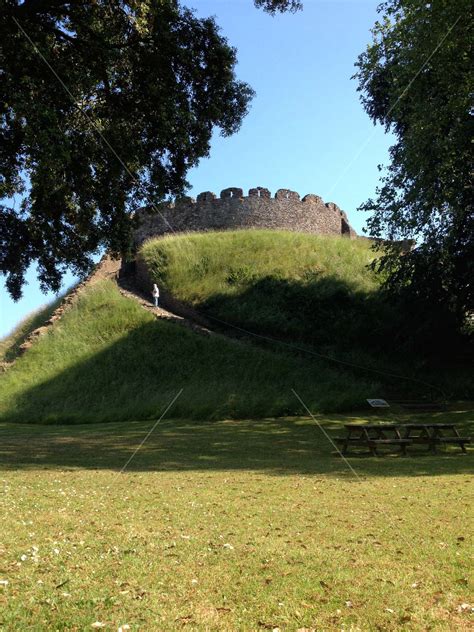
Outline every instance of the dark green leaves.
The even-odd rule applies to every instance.
[[[271,15],[275,15],[277,13],[290,12],[295,13],[303,8],[303,4],[301,0],[254,0],[254,3],[257,8],[262,8],[263,10]]]
[[[181,192],[186,188],[186,172],[208,153],[213,129],[218,128],[224,136],[237,132],[253,95],[251,88],[235,78],[236,51],[225,41],[213,19],[200,20],[173,0],[158,2],[91,1],[76,3],[53,1],[6,1],[0,11],[0,195],[3,199],[0,209],[0,273],[7,275],[7,286],[13,297],[19,298],[26,268],[36,260],[43,289],[57,289],[66,266],[81,274],[89,269],[92,255],[103,247],[120,254],[128,249],[133,210]]]
[[[474,220],[471,183],[472,163],[472,88],[474,81],[471,61],[472,23],[471,6],[468,0],[427,2],[418,0],[390,0],[380,5],[381,19],[373,28],[373,41],[359,58],[357,77],[363,105],[374,122],[379,122],[396,135],[396,142],[390,151],[391,164],[386,168],[375,200],[369,200],[360,208],[374,213],[368,221],[369,234],[394,239],[415,238],[418,246],[409,254],[401,255],[397,244],[389,244],[387,253],[379,261],[378,265],[387,275],[387,285],[397,291],[407,292],[433,309],[439,307],[457,315],[459,323],[474,309],[472,281],[474,277]]]

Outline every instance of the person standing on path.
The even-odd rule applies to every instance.
[[[158,284],[154,284],[152,294],[154,299],[154,303],[155,307],[158,307],[159,305],[159,295],[160,297],[159,289],[157,285]]]

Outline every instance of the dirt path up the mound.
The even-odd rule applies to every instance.
[[[155,307],[135,285],[129,278],[118,278],[117,281],[119,291],[123,297],[132,299],[139,303],[142,308],[151,313],[157,318],[166,320],[188,328],[202,335],[210,336],[216,333],[202,325],[184,316],[179,315],[162,307]]]
[[[61,303],[48,319],[39,327],[30,332],[18,348],[18,358],[35,344],[38,339],[47,333],[50,329],[77,300],[81,293],[88,287],[105,279],[116,281],[120,294],[138,302],[142,308],[152,313],[157,317],[186,327],[198,333],[209,336],[214,333],[205,327],[189,319],[162,308],[155,308],[151,302],[127,279],[119,279],[119,273],[121,266],[121,260],[114,260],[108,256],[104,256],[89,277],[80,282],[74,289],[65,296]],[[2,362],[0,368],[4,371],[11,367],[17,358],[10,362]]]
[[[37,340],[48,332],[54,323],[58,321],[69,308],[76,302],[78,297],[86,287],[104,279],[116,279],[121,265],[121,260],[114,260],[107,256],[104,256],[94,269],[90,276],[79,283],[65,296],[61,303],[47,320],[41,326],[36,328],[28,334],[22,343],[18,348],[18,357],[24,354]],[[6,363],[2,363],[3,370],[6,370],[14,364],[16,357],[13,361]]]
[[[22,355],[35,344],[37,340],[47,333],[50,329],[77,300],[81,293],[88,287],[102,280],[107,279],[115,281],[120,294],[139,303],[142,308],[151,313],[157,318],[183,326],[199,334],[209,336],[220,335],[199,322],[199,317],[194,318],[185,314],[181,315],[162,307],[156,308],[152,303],[138,288],[131,277],[120,277],[121,260],[115,260],[106,255],[101,260],[89,277],[77,284],[64,298],[61,303],[47,320],[39,327],[30,332],[18,348],[18,356],[10,362],[0,362],[0,371],[6,371],[15,363],[16,359]]]

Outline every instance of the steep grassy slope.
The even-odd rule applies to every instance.
[[[379,317],[381,307],[377,298],[378,280],[367,268],[374,255],[366,241],[314,236],[277,231],[235,231],[158,239],[145,244],[141,253],[153,277],[167,287],[176,298],[192,304],[206,313],[271,336],[332,346],[347,346],[356,342],[362,347],[367,341],[368,320],[372,326]]]
[[[31,333],[35,329],[42,326],[51,316],[62,300],[62,295],[50,303],[26,316],[9,334],[0,340],[0,362],[12,362],[18,355],[20,346]]]
[[[265,278],[299,281],[307,284],[327,278],[337,280],[353,290],[368,292],[377,289],[379,284],[375,275],[367,271],[366,267],[373,259],[374,255],[368,240],[350,240],[337,237],[318,236],[282,231],[254,230],[197,233],[159,238],[145,242],[141,250],[142,255],[149,265],[151,271],[171,285],[177,297],[199,303],[217,293],[224,293],[229,296],[240,295],[243,288]]]
[[[206,315],[259,334],[303,346],[338,359],[435,383],[447,393],[448,397],[472,398],[474,390],[470,372],[464,366],[437,359],[435,353],[428,360],[417,348],[417,319],[408,319],[404,309],[389,300],[380,289],[380,279],[367,267],[375,255],[367,240],[349,240],[338,237],[322,237],[278,231],[236,231],[186,235],[153,240],[144,244],[140,254],[149,270],[151,278],[169,290],[174,297],[192,305]],[[384,394],[428,395],[429,390],[424,385],[387,378],[383,390]],[[430,313],[424,313],[423,326],[430,319]],[[439,348],[439,339],[431,349]]]
[[[217,336],[206,337],[178,325],[154,318],[134,301],[121,296],[114,282],[104,281],[86,289],[77,301],[50,330],[0,378],[0,417],[7,420],[27,422],[65,422],[105,421],[156,418],[182,387],[183,391],[170,413],[173,417],[212,418],[277,415],[304,412],[290,389],[295,388],[314,410],[335,410],[358,406],[377,389],[367,381],[359,380],[316,362],[261,349]]]

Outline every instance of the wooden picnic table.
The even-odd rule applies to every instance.
[[[403,437],[411,440],[412,443],[423,444],[427,444],[430,451],[434,453],[438,444],[446,444],[451,443],[459,445],[464,453],[466,452],[465,443],[469,443],[470,439],[465,437],[461,437],[454,423],[435,423],[430,424],[422,423],[417,424],[405,424],[401,427],[403,430]]]
[[[402,454],[406,455],[406,448],[414,443],[427,445],[430,452],[435,453],[437,445],[451,443],[458,444],[465,453],[465,444],[470,442],[469,438],[461,437],[454,424],[432,423],[421,423],[417,424],[345,424],[346,436],[335,440],[342,445],[342,455],[347,454],[351,446],[365,446],[369,448],[371,454],[376,456],[378,447],[385,445],[399,446]]]
[[[401,436],[399,424],[366,424],[362,425],[356,424],[344,424],[347,433],[346,437],[338,440],[342,445],[342,454],[347,454],[349,447],[355,445],[368,447],[372,455],[377,456],[377,447],[381,445],[399,445],[402,453],[406,455],[406,447],[412,441]]]

